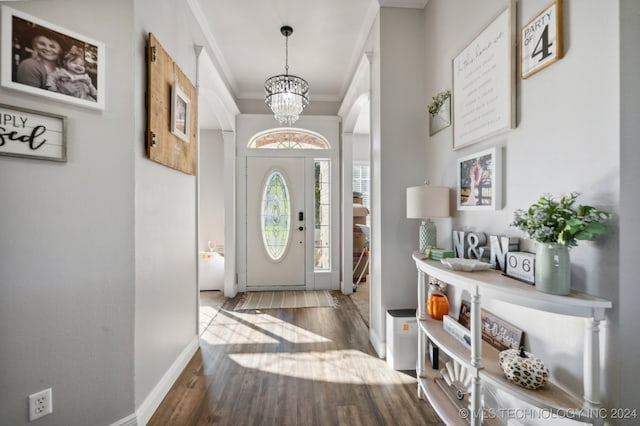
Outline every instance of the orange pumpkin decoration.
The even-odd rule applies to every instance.
[[[429,297],[427,304],[427,309],[429,316],[437,320],[442,320],[443,316],[448,314],[449,309],[449,305],[447,297],[441,293],[432,293]]]

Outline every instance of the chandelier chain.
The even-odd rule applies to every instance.
[[[289,66],[288,65],[288,35],[286,35],[285,38],[285,75],[288,75]]]

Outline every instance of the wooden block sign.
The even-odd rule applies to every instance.
[[[66,161],[67,157],[65,134],[65,118],[61,116],[20,108],[0,104],[0,155],[59,161]]]
[[[194,86],[178,66],[163,48],[153,34],[149,33],[147,58],[148,74],[147,101],[148,122],[146,147],[148,156],[152,160],[191,175],[196,175],[197,167],[197,94]]]

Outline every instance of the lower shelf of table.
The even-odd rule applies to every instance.
[[[482,367],[479,371],[480,379],[498,388],[535,407],[547,410],[558,415],[567,411],[580,413],[584,403],[579,399],[549,381],[545,387],[537,390],[529,390],[510,382],[505,378],[498,361],[499,350],[483,341],[482,346]],[[457,341],[442,328],[442,322],[429,318],[418,321],[420,330],[445,353],[459,363],[468,368],[470,367],[470,350]],[[587,422],[591,420],[587,417],[579,416],[579,420]]]
[[[422,377],[418,377],[418,385],[421,391],[445,424],[459,426],[469,426],[471,413],[470,404],[470,394],[466,395],[463,400],[458,400],[455,396],[453,391],[449,393],[442,388],[447,387],[438,370],[433,369],[426,367]],[[483,425],[492,426],[502,426],[502,422],[495,418],[485,418],[481,421]]]

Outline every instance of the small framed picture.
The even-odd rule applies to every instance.
[[[521,29],[520,40],[521,62],[521,78],[525,79],[562,58],[563,54],[563,25],[562,0],[555,0],[554,2],[529,22]]]
[[[171,132],[185,142],[189,144],[191,103],[190,99],[177,83],[173,83],[172,92],[171,121]]]
[[[508,349],[519,349],[523,341],[524,332],[520,329],[487,311],[481,308],[481,333],[482,339],[500,351]],[[470,302],[462,299],[461,303],[458,322],[468,329],[471,327],[471,306]]]
[[[1,11],[0,61],[2,86],[24,92],[82,106],[101,110],[105,109],[105,48],[104,44],[56,25],[3,5]]]
[[[495,210],[501,208],[501,149],[497,148],[492,148],[474,154],[459,158],[457,162],[457,210]]]

